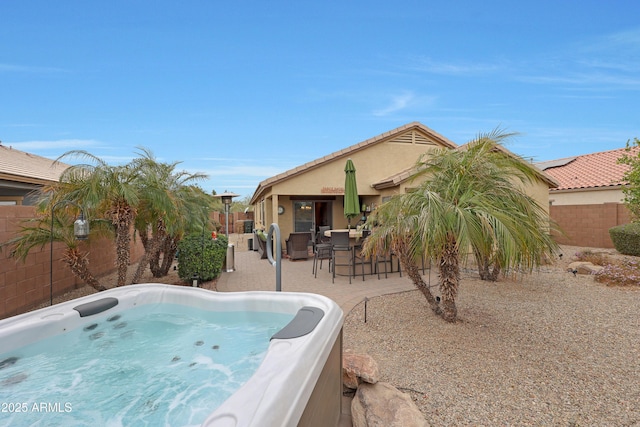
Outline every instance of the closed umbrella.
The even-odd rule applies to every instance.
[[[345,170],[344,211],[344,215],[348,218],[349,229],[350,227],[350,222],[351,218],[360,214],[360,206],[356,180],[356,169],[351,159],[348,159],[344,170]]]

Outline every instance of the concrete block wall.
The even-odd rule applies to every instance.
[[[24,263],[11,257],[8,249],[0,251],[0,318],[16,315],[34,307],[50,299],[51,290],[55,296],[85,285],[81,280],[77,279],[70,270],[61,260],[65,246],[61,243],[53,242],[53,269],[50,268],[51,256],[50,245],[46,244],[41,248],[35,247],[27,257]],[[92,272],[97,278],[116,270],[115,259],[115,250],[113,241],[109,239],[93,239],[89,242],[81,242],[82,248],[87,248],[89,252],[89,264]],[[23,220],[35,217],[35,208],[31,206],[0,206],[0,242],[4,242],[16,236],[19,232]],[[131,257],[132,263],[137,262],[145,251],[138,238],[137,242],[132,240],[132,248]],[[53,280],[51,284],[51,275]]]
[[[606,203],[602,204],[550,206],[550,217],[556,221],[565,234],[556,236],[556,241],[561,244],[599,248],[614,248],[613,243],[610,238],[608,230],[613,227],[631,222],[630,213],[624,205],[619,203]]]

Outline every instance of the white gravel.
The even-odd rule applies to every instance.
[[[460,425],[491,426],[501,425],[640,426],[640,289],[609,287],[596,283],[590,276],[574,276],[566,271],[566,261],[520,280],[491,283],[479,281],[471,272],[463,274],[457,305],[460,321],[455,324],[446,323],[431,312],[423,296],[417,291],[376,298],[367,302],[367,319],[364,323],[364,303],[359,304],[346,318],[344,329],[344,348],[370,354],[379,364],[382,380],[410,394],[431,425],[438,426]],[[431,283],[437,282],[434,271]]]

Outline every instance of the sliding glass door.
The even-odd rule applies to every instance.
[[[312,229],[317,230],[319,226],[332,226],[331,202],[325,201],[318,201],[308,200],[304,201],[293,201],[294,213],[294,232],[307,232]]]
[[[313,225],[313,202],[309,201],[293,201],[294,211],[294,232],[308,232],[312,229]]]

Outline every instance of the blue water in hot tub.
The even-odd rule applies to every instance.
[[[94,320],[89,319],[81,327],[7,353],[0,354],[0,426],[175,426],[198,425],[254,374],[265,356],[271,336],[287,324],[295,316],[285,314],[258,312],[211,312],[175,304],[151,304]]]

